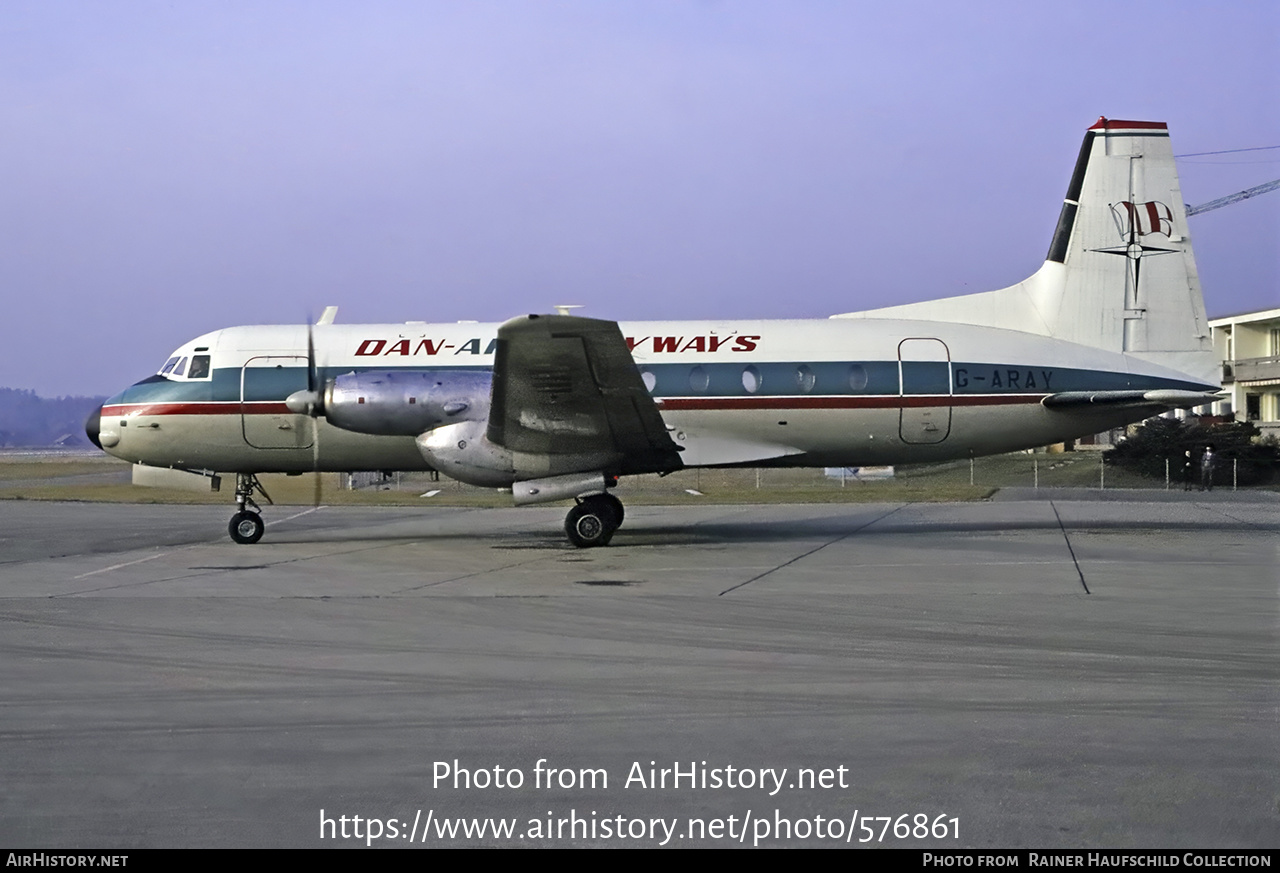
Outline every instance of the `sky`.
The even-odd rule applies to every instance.
[[[0,386],[33,389],[42,395],[110,394],[155,371],[177,345],[208,330],[240,324],[305,322],[333,303],[340,322],[495,321],[572,302],[582,315],[619,320],[813,317],[1003,287],[1029,276],[1043,261],[1084,131],[1099,117],[1168,122],[1175,154],[1263,149],[1178,159],[1185,201],[1195,205],[1280,177],[1280,125],[1280,5],[1273,2],[895,2],[600,0],[596,2],[272,2],[31,2],[7,0],[0,10]],[[1209,316],[1280,307],[1280,191],[1189,219]]]

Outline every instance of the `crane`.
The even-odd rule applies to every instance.
[[[1280,187],[1280,178],[1248,189],[1195,206],[1187,206],[1186,211],[1187,216],[1195,215],[1225,206],[1262,194]]]

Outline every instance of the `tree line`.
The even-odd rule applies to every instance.
[[[91,445],[86,435],[84,425],[88,416],[102,404],[106,397],[67,396],[54,398],[43,398],[28,389],[0,388],[0,447],[44,447],[56,445],[81,446]]]
[[[1201,417],[1191,416],[1185,419],[1153,418],[1132,429],[1129,435],[1105,455],[1106,462],[1155,478],[1164,478],[1167,469],[1175,480],[1185,477],[1184,467],[1190,452],[1190,466],[1197,471],[1205,448],[1212,445],[1216,462],[1213,475],[1215,484],[1230,485],[1234,476],[1239,485],[1265,485],[1274,481],[1280,468],[1280,448],[1274,438],[1262,438],[1256,426],[1248,422],[1222,421],[1210,416]]]

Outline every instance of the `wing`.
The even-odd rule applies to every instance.
[[[613,458],[607,465],[618,474],[671,471],[682,466],[678,453],[653,400],[646,389],[617,323],[563,315],[531,315],[510,320],[498,329],[493,379],[492,401],[487,434],[489,440],[514,452],[545,455],[581,455],[594,458]]]

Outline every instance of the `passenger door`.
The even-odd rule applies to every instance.
[[[949,435],[951,424],[953,384],[949,350],[945,343],[935,338],[906,338],[899,343],[900,423],[900,436],[904,443],[920,445],[942,443]]]

